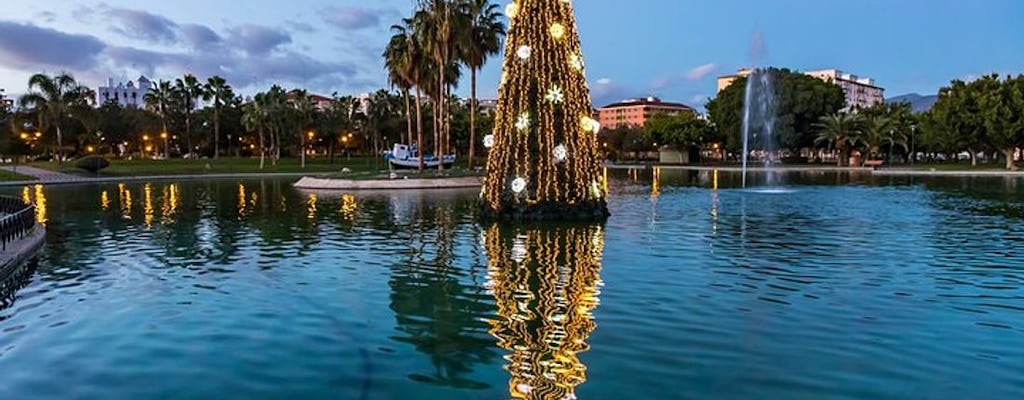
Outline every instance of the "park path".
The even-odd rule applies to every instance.
[[[92,179],[64,173],[56,172],[28,166],[19,166],[15,167],[11,166],[0,166],[0,169],[24,175],[35,177],[39,183],[58,183],[81,182],[86,182]]]

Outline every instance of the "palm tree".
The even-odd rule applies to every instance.
[[[144,95],[144,99],[147,109],[158,114],[161,120],[162,128],[161,136],[165,137],[165,158],[169,159],[170,156],[168,143],[166,139],[167,131],[167,121],[170,110],[174,101],[175,91],[170,82],[161,80],[148,92]]]
[[[293,97],[289,102],[294,111],[296,125],[298,129],[298,134],[300,145],[301,168],[305,168],[306,162],[306,129],[312,125],[315,116],[316,110],[307,91],[297,89],[291,92]]]
[[[892,127],[889,119],[883,116],[869,116],[863,119],[862,133],[863,133],[861,142],[863,144],[869,159],[874,159],[880,153],[885,140],[892,134]]]
[[[280,158],[281,152],[281,138],[284,131],[289,125],[289,119],[291,119],[291,109],[287,103],[287,94],[283,88],[277,85],[273,85],[269,91],[265,93],[265,101],[268,129],[272,137],[272,147],[274,151],[274,156],[272,160],[274,166]]]
[[[187,74],[181,79],[177,79],[175,86],[176,91],[180,104],[183,108],[185,127],[185,133],[188,150],[186,154],[192,153],[194,149],[192,145],[191,119],[193,110],[195,110],[197,99],[203,95],[203,89],[197,78],[193,75]]]
[[[405,114],[408,135],[406,143],[413,144],[413,132],[410,102],[410,91],[416,84],[413,78],[414,74],[414,55],[415,42],[410,31],[403,25],[393,25],[390,30],[394,33],[382,54],[385,60],[385,68],[388,73],[388,78],[391,85],[398,88],[402,91],[405,102]]]
[[[235,97],[231,86],[227,84],[225,79],[219,76],[212,76],[203,87],[203,100],[209,102],[213,108],[214,114],[214,159],[219,159],[220,123],[220,116],[222,107],[229,101]]]
[[[849,152],[861,141],[862,133],[862,118],[856,114],[840,113],[835,114],[822,117],[815,127],[819,130],[819,134],[815,140],[815,144],[828,143],[830,149],[834,146],[835,149],[839,150],[839,159],[836,166],[845,166],[849,157]]]
[[[85,108],[90,108],[95,96],[92,90],[78,83],[71,74],[64,73],[53,77],[43,74],[37,74],[30,77],[28,84],[30,92],[20,98],[21,107],[34,109],[39,115],[39,120],[41,124],[52,126],[56,131],[57,157],[59,163],[63,163],[63,121],[67,118],[77,118]],[[40,126],[40,131],[45,131],[46,126]]]
[[[453,0],[418,0],[420,9],[414,18],[417,30],[422,34],[422,44],[427,52],[432,55],[435,65],[437,88],[434,107],[437,128],[435,134],[438,138],[435,144],[435,149],[439,156],[443,155],[449,147],[449,142],[446,128],[449,121],[446,117],[448,112],[447,103],[449,85],[447,78],[448,66],[450,65],[454,48],[453,33],[456,29],[457,20],[457,3]],[[439,163],[439,169],[443,169],[443,163]]]
[[[465,30],[459,33],[461,55],[461,61],[470,69],[471,79],[470,122],[469,168],[472,169],[475,155],[477,104],[477,72],[486,64],[487,58],[500,52],[501,40],[505,33],[505,28],[501,20],[502,14],[499,10],[499,6],[490,2],[490,0],[464,0],[462,13],[466,16],[469,22]]]
[[[267,101],[266,94],[262,93],[258,93],[251,101],[243,105],[242,123],[246,130],[252,132],[254,131],[258,133],[260,152],[260,169],[262,170],[265,165],[266,145],[265,135],[268,125]]]

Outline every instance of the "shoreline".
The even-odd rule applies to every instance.
[[[823,172],[846,173],[868,173],[879,176],[925,176],[970,177],[974,176],[989,177],[1024,177],[1024,171],[988,170],[923,170],[899,168],[883,169],[876,169],[868,167],[835,167],[813,166],[782,166],[771,169],[774,172]],[[742,168],[735,166],[724,166],[720,167],[710,166],[664,165],[620,165],[607,165],[607,168],[620,170],[627,169],[647,169],[658,168],[666,170],[711,171],[742,172]],[[748,168],[748,173],[764,173],[766,169],[760,167]]]

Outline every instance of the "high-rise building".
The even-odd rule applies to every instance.
[[[884,88],[877,86],[874,79],[859,76],[847,73],[837,69],[827,69],[807,72],[804,74],[838,85],[843,89],[846,99],[846,111],[858,108],[866,108],[884,102]],[[739,78],[749,76],[754,70],[747,68],[743,68],[733,75],[720,76],[717,81],[718,92],[723,91]]]
[[[874,79],[852,75],[836,69],[824,69],[826,70],[811,71],[806,74],[838,85],[843,88],[846,98],[846,110],[850,110],[860,108],[867,108],[884,102],[884,89],[876,85]]]
[[[123,106],[128,106],[143,107],[145,104],[145,96],[153,87],[153,83],[143,75],[137,79],[137,82],[129,81],[115,85],[113,79],[108,79],[107,86],[101,86],[97,88],[97,103],[101,105],[109,102],[113,102]]]
[[[598,110],[598,119],[602,127],[612,129],[620,127],[643,127],[646,121],[654,116],[659,114],[676,115],[683,112],[696,113],[693,108],[684,104],[678,103],[664,102],[660,99],[655,97],[642,98],[626,100],[603,107]]]
[[[5,89],[0,88],[0,111],[7,112],[12,110],[14,105],[13,99],[7,98]]]

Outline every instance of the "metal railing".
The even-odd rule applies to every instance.
[[[20,199],[6,196],[0,196],[0,212],[5,214],[0,220],[0,241],[4,252],[9,243],[23,238],[32,232],[36,224],[35,206],[31,204],[26,203]]]

